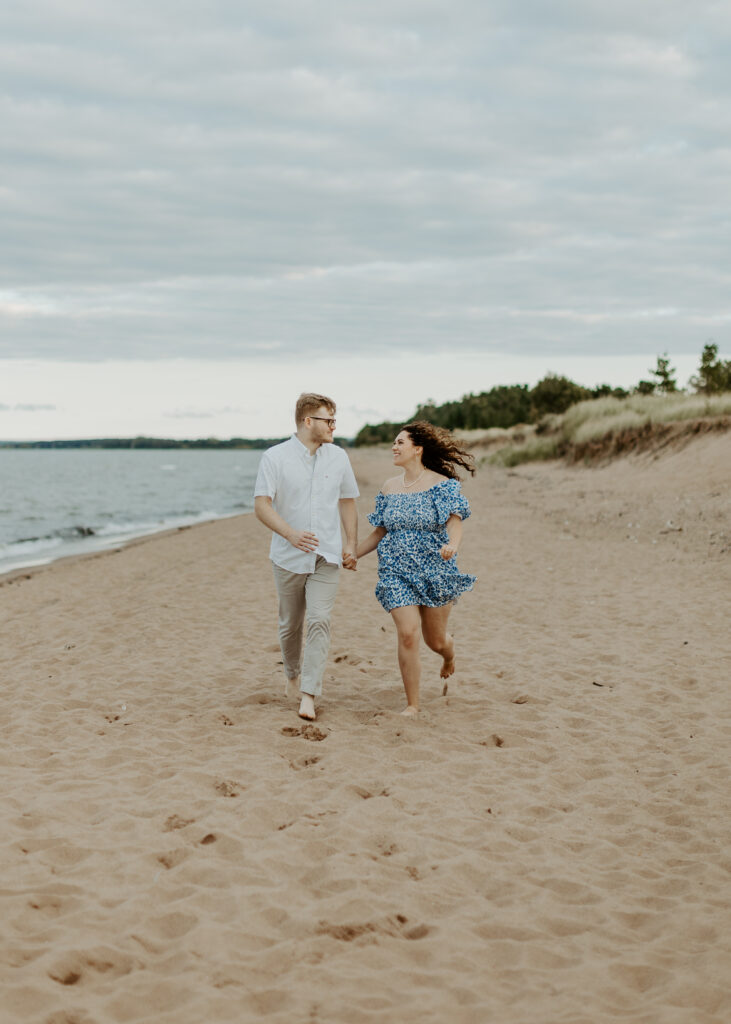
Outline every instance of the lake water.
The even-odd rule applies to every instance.
[[[160,450],[0,449],[0,572],[48,562],[60,557],[116,546],[129,539],[175,527],[252,511],[255,478],[262,451],[245,450],[206,450],[174,449]]]

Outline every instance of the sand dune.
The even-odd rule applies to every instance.
[[[646,456],[589,470],[542,463],[508,471],[486,468],[464,486],[473,507],[459,564],[480,577],[452,614],[458,649],[457,673],[442,697],[438,658],[424,651],[423,711],[417,722],[404,720],[392,624],[374,600],[375,557],[342,576],[330,662],[318,722],[305,726],[283,693],[266,531],[249,515],[139,541],[123,549],[0,579],[0,633],[2,640],[2,927],[0,931],[1,1021],[52,1024],[247,1022],[497,1024],[723,1024],[731,1018],[729,645],[731,440],[715,435],[658,459]],[[388,452],[355,452],[363,519],[390,467]]]

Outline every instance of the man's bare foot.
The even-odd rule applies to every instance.
[[[316,721],[316,713],[313,696],[307,693],[303,693],[298,715],[302,718],[309,721]]]
[[[401,712],[401,715],[405,717],[417,717],[419,713],[419,708],[409,705],[405,710]]]
[[[443,664],[440,671],[440,677],[444,679],[448,678],[454,673],[455,669],[454,640],[450,635],[449,640],[449,647],[447,653],[444,654],[443,659]]]
[[[291,678],[285,677],[285,682],[284,693],[285,699],[289,697],[292,692],[296,693],[299,689],[300,676]]]

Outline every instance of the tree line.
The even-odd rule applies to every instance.
[[[464,395],[461,399],[437,404],[430,400],[418,406],[410,420],[421,419],[450,430],[467,429],[509,428],[520,423],[536,423],[547,414],[560,414],[577,402],[610,396],[623,398],[632,393],[649,394],[670,394],[682,391],[677,385],[676,372],[666,354],[657,357],[656,367],[649,371],[651,377],[642,380],[631,390],[603,384],[593,388],[586,388],[564,376],[549,373],[532,388],[527,385],[499,385],[487,391]],[[731,390],[731,360],[719,359],[717,344],[709,343],[704,346],[697,372],[690,379],[689,386],[693,391],[708,395]],[[403,424],[390,422],[366,424],[353,439],[356,446],[390,442]]]
[[[0,447],[7,448],[72,449],[246,449],[256,450],[265,449],[285,439],[283,438],[232,438],[224,441],[214,437],[199,439],[181,440],[139,436],[134,438],[112,438],[18,442],[8,441],[0,442]]]

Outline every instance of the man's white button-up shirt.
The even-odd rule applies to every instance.
[[[348,457],[344,450],[331,442],[320,445],[313,456],[294,434],[290,439],[267,450],[260,461],[254,495],[271,497],[274,510],[295,530],[312,532],[320,541],[315,552],[300,551],[277,533],[272,534],[270,557],[275,564],[293,573],[310,573],[315,571],[316,556],[320,555],[330,563],[341,565],[342,543],[339,508],[340,499],[358,497],[359,491]]]

